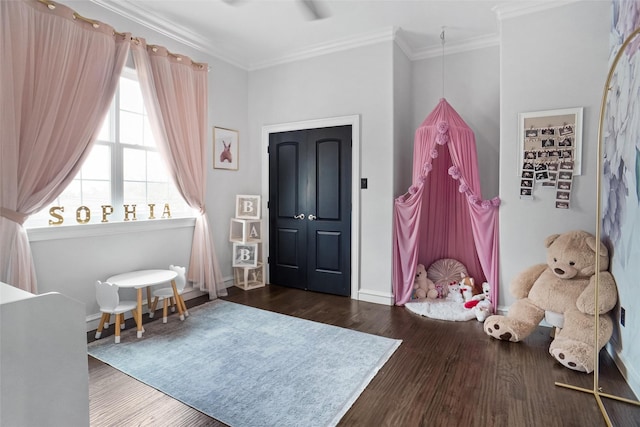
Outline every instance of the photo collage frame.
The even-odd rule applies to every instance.
[[[581,132],[582,108],[520,114],[520,134],[522,139],[520,166],[518,173],[520,182],[519,190],[521,199],[533,200],[534,192],[537,187],[555,191],[555,207],[559,209],[569,209],[573,184],[573,176],[580,174],[579,162],[581,150]]]

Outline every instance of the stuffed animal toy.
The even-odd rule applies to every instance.
[[[449,290],[448,284],[442,283],[435,283],[435,287],[437,292],[437,298],[441,298],[444,299],[448,296]]]
[[[448,286],[449,292],[446,298],[447,300],[452,301],[463,303],[464,301],[461,291],[460,284],[459,282],[451,282]]]
[[[428,298],[433,299],[438,298],[438,292],[434,283],[427,276],[427,272],[425,266],[422,264],[418,264],[417,267],[416,274],[414,282],[414,297],[418,299]]]
[[[477,306],[481,302],[485,302],[484,300],[490,304],[491,303],[490,298],[490,286],[488,282],[484,282],[482,286],[482,293],[476,294],[472,296],[468,299],[465,299],[464,307],[469,309]]]
[[[579,230],[548,236],[545,242],[547,250],[547,263],[530,267],[516,276],[510,284],[510,290],[516,300],[509,309],[507,316],[495,315],[488,317],[484,323],[484,331],[493,338],[508,341],[517,342],[522,340],[532,333],[548,311],[560,314],[564,317],[564,326],[551,343],[549,349],[550,354],[565,367],[578,371],[590,373],[594,368],[595,353],[604,347],[612,335],[613,324],[608,312],[613,309],[617,301],[616,285],[612,275],[607,271],[609,258],[606,246],[600,242],[596,242],[595,237],[589,233]],[[595,293],[595,274],[599,274],[599,295],[598,299],[599,325],[599,334],[596,347],[594,340],[596,320]],[[596,263],[595,254],[596,244],[600,244],[600,255],[599,272],[595,271]]]
[[[473,297],[471,301],[465,303],[465,307],[469,309],[468,305],[471,304],[475,314],[478,321],[484,322],[489,315],[493,314],[492,303],[490,297],[490,286],[488,282],[484,282],[482,286],[483,292],[482,294],[479,294]]]
[[[459,283],[460,287],[460,291],[463,297],[464,302],[471,301],[475,295],[480,294],[476,289],[474,279],[462,273],[461,276],[461,280]]]

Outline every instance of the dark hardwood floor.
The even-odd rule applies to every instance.
[[[369,333],[403,340],[402,344],[374,378],[340,422],[339,426],[509,426],[569,426],[584,427],[605,425],[594,395],[555,386],[556,381],[589,389],[593,389],[593,376],[572,371],[559,365],[548,353],[551,329],[540,327],[522,343],[510,343],[494,340],[485,335],[479,321],[453,322],[432,320],[418,316],[401,307],[393,307],[357,301],[344,297],[321,294],[270,285],[250,291],[230,287],[226,300],[280,313]],[[219,422],[187,406],[89,356],[91,426],[225,426]],[[599,384],[602,392],[632,399],[636,399],[609,356],[602,351]],[[632,427],[640,426],[640,407],[604,398],[603,402],[614,426]],[[206,302],[206,297],[187,301],[188,306]]]

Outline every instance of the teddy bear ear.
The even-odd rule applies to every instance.
[[[555,234],[548,236],[545,240],[545,247],[548,248],[553,244],[553,242],[561,235],[559,234]]]
[[[588,247],[595,253],[596,251],[596,240],[595,236],[590,235],[584,238]],[[608,250],[605,244],[601,242],[600,243],[600,253],[602,257],[604,257],[608,256]]]

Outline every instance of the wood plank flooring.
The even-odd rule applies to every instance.
[[[357,301],[346,298],[269,285],[252,291],[230,288],[226,300],[280,313],[369,333],[404,340],[400,346],[341,420],[339,426],[475,426],[517,426],[605,426],[594,395],[555,386],[556,381],[589,389],[593,389],[593,376],[575,372],[561,366],[548,353],[550,328],[540,327],[522,343],[509,343],[493,340],[483,333],[481,323],[475,321],[461,322],[436,321],[418,316],[401,307],[392,307]],[[89,356],[91,426],[223,426],[225,425],[187,406]],[[607,353],[603,351],[599,384],[603,392],[631,399],[635,397]],[[631,427],[640,426],[640,407],[608,399],[602,399],[614,426]],[[206,301],[206,297],[186,302],[189,307]]]

